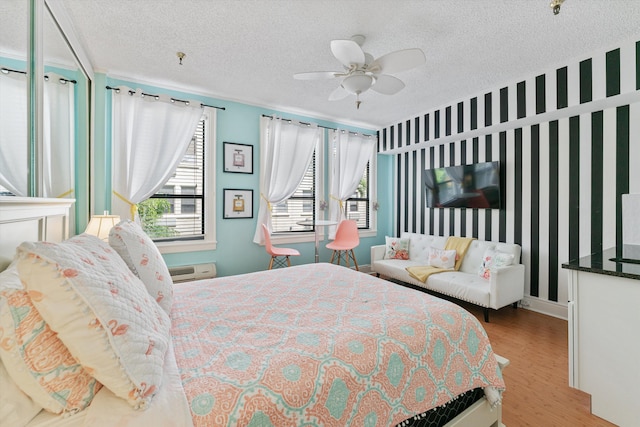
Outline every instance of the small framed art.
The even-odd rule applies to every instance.
[[[224,172],[253,174],[253,145],[224,142],[224,158],[223,163]]]
[[[223,189],[223,219],[246,218],[253,218],[253,189]]]

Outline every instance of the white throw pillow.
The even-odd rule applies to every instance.
[[[429,253],[429,265],[432,266],[445,269],[453,269],[455,265],[456,257],[456,250],[442,250],[434,248],[430,248]]]
[[[410,259],[409,252],[410,240],[393,237],[386,236],[385,239],[386,245],[385,249],[385,253],[383,259],[399,259],[406,260]]]
[[[164,359],[169,342],[170,319],[165,311],[151,298],[144,285],[131,271],[117,253],[107,244],[94,236],[84,234],[72,238],[62,243],[26,242],[18,246],[18,270],[22,281],[37,310],[83,367],[116,395],[126,400],[136,409],[146,407],[161,385]]]
[[[145,285],[149,293],[169,315],[173,298],[173,283],[167,267],[156,245],[142,229],[138,224],[130,220],[123,220],[111,229],[109,235],[109,243],[119,254],[134,274],[140,278]]]
[[[497,268],[507,266],[513,264],[514,260],[514,255],[497,251],[491,248],[487,248],[483,256],[480,268],[478,272],[479,276],[485,279],[490,280],[491,276],[491,270]]]

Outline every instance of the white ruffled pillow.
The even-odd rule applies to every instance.
[[[107,244],[94,236],[84,234],[72,238],[62,243],[26,242],[18,247],[18,270],[22,281],[38,311],[82,366],[99,381],[116,395],[126,400],[136,409],[146,407],[161,385],[164,359],[169,342],[170,318],[150,296],[143,285],[114,250]]]
[[[495,249],[487,248],[483,256],[480,268],[478,272],[479,276],[485,279],[490,280],[491,276],[491,270],[497,268],[507,266],[513,264],[514,260],[514,255],[497,251]]]
[[[134,274],[140,278],[145,285],[149,293],[169,315],[173,298],[173,283],[167,267],[156,245],[142,229],[138,224],[130,220],[123,220],[111,229],[109,235],[109,243],[119,254]]]
[[[442,250],[434,248],[430,248],[429,253],[429,265],[432,266],[445,269],[453,269],[455,265],[456,257],[456,250]]]

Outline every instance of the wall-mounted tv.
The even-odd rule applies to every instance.
[[[426,206],[432,208],[455,208],[459,207],[498,209],[502,208],[500,186],[500,167],[498,161],[455,166],[423,170],[426,195]]]

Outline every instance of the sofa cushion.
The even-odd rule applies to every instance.
[[[408,260],[402,260],[394,259],[392,260],[377,260],[374,264],[374,271],[380,275],[419,285],[420,286],[424,287],[424,284],[411,277],[406,270],[407,267],[420,266],[426,265],[424,261]]]
[[[406,260],[410,259],[410,255],[409,248],[410,240],[407,238],[401,238],[385,236],[385,240],[386,244],[385,250],[384,259],[399,259]]]
[[[429,256],[429,251],[431,247],[439,249],[444,249],[446,243],[447,237],[443,236],[433,236],[416,233],[402,232],[400,236],[402,238],[407,238],[410,240],[409,251],[411,260],[420,261],[417,265],[428,266]]]
[[[454,297],[458,299],[471,302],[486,307],[490,306],[490,282],[485,280],[474,274],[452,271],[454,272],[446,272],[435,274],[430,276],[427,282],[428,288],[446,295]]]

